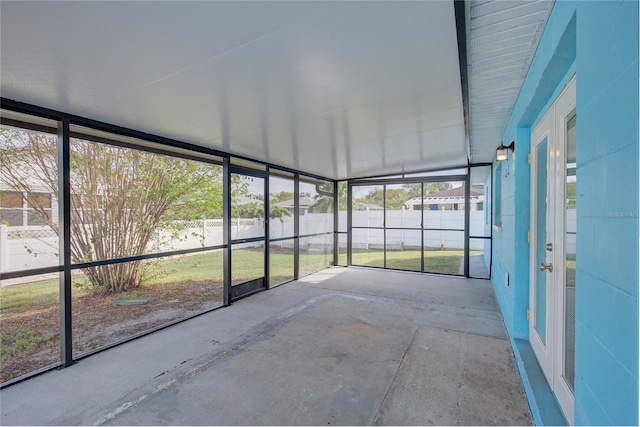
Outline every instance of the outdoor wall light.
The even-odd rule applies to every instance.
[[[513,140],[509,146],[505,146],[505,145],[501,143],[501,144],[496,150],[496,160],[499,161],[503,161],[508,160],[508,150],[509,150],[514,153],[515,149],[515,141],[514,142]]]

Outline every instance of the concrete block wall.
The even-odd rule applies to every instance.
[[[638,95],[639,91],[638,54],[638,31],[639,13],[637,1],[619,2],[581,2],[577,8],[577,152],[577,216],[576,309],[576,351],[575,424],[602,425],[638,425],[638,193],[638,159]]]
[[[575,423],[583,425],[638,425],[638,181],[638,91],[638,1],[578,2],[562,1],[555,4],[503,138],[504,144],[516,140],[516,152],[502,166],[501,186],[492,190],[502,198],[502,225],[499,231],[494,230],[492,282],[511,338],[529,339],[526,311],[529,306],[529,246],[527,241],[530,219],[530,170],[527,160],[530,144],[530,133],[572,77],[576,73],[577,147],[576,338]],[[508,271],[511,285],[506,286],[504,278]]]

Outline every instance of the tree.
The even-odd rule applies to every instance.
[[[253,202],[249,203],[241,204],[233,206],[232,211],[232,217],[237,218],[264,218],[264,203]],[[279,219],[282,221],[284,216],[291,216],[291,213],[285,208],[271,204],[269,211],[269,217],[273,219]]]
[[[285,191],[281,191],[277,193],[270,193],[270,201],[272,204],[292,200],[294,199],[294,193],[292,192]]]
[[[386,192],[386,208],[390,210],[400,210],[405,206],[407,201],[411,198],[410,193],[404,188],[391,188],[387,187]],[[382,187],[376,187],[357,200],[360,203],[382,207],[385,207],[384,193]]]
[[[390,210],[401,210],[404,206],[406,209],[406,203],[411,197],[409,193],[403,188],[391,188],[387,187],[386,194],[386,208]]]
[[[424,194],[427,195],[450,189],[453,185],[449,182],[424,182]],[[410,198],[417,197],[421,196],[421,183],[413,183],[411,184],[404,184],[403,187],[409,192]]]
[[[219,217],[222,211],[222,169],[218,166],[73,138],[70,145],[71,200],[70,243],[72,263],[121,258],[144,254],[158,229],[168,222],[177,219],[192,219],[204,216]],[[14,191],[24,194],[28,203],[47,225],[59,235],[58,222],[47,214],[47,208],[36,195],[35,187],[44,188],[58,200],[57,137],[49,135],[3,128],[0,131],[0,179]],[[148,264],[140,261],[134,261],[82,269],[92,288],[103,293],[117,293],[140,286],[145,276]]]
[[[408,192],[410,198],[419,197],[421,197],[421,193],[422,189],[421,183],[413,183],[409,184],[403,184],[403,188]],[[426,183],[427,186],[430,183]]]
[[[387,186],[386,193],[386,203],[385,205],[384,194],[382,186],[375,187],[366,194],[354,201],[363,204],[385,207],[390,210],[400,210],[406,203],[410,198],[420,198],[422,190],[424,184],[424,196],[449,189],[453,186],[450,182],[426,182],[422,184],[417,183],[404,184],[399,188]]]
[[[361,204],[371,205],[380,207],[384,207],[384,195],[382,186],[377,186],[370,190],[368,193],[361,197],[356,199],[357,202]]]
[[[342,181],[337,184],[338,186],[338,211],[346,211],[348,204],[348,184],[346,181]]]
[[[331,182],[322,186],[323,192],[313,197],[316,202],[312,207],[314,212],[333,212],[333,196],[332,192],[333,190]],[[338,211],[347,211],[348,195],[348,184],[345,180],[338,182]],[[352,202],[352,206],[355,207],[355,198]]]
[[[333,188],[333,183],[327,183],[322,185],[316,185],[316,190],[317,194],[313,196],[314,204],[309,207],[309,213],[329,213],[333,212],[334,205]]]

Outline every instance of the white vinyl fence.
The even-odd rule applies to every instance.
[[[58,237],[48,226],[12,227],[0,225],[0,271],[5,272],[53,266],[58,265]],[[219,245],[223,244],[222,219],[203,219],[190,221],[178,221],[165,229],[158,229],[146,252],[154,253]],[[424,211],[425,228],[441,229],[445,228],[464,229],[464,211]],[[464,245],[464,232],[436,231],[425,231],[425,247],[430,248],[462,249]],[[309,213],[300,217],[300,236],[333,231],[333,214]],[[232,239],[241,239],[264,235],[264,223],[261,218],[232,219]],[[420,227],[420,211],[399,210],[387,212],[386,227]],[[376,230],[354,230],[354,248],[382,249],[384,242],[383,232]],[[409,248],[420,246],[420,232],[413,231],[389,230],[387,237],[387,246]],[[383,211],[353,211],[353,225],[363,227],[382,227]],[[270,220],[270,237],[274,239],[294,236],[293,216]],[[484,211],[472,211],[470,221],[470,235],[483,235],[487,225]],[[301,240],[301,244],[308,249],[320,248],[332,244],[332,238],[317,236]],[[478,239],[471,242],[471,250],[484,250],[484,242]],[[261,242],[235,244],[233,248],[259,246]],[[293,239],[273,244],[293,248]],[[346,212],[340,211],[339,222],[346,224]]]
[[[353,227],[364,227],[360,229],[354,229],[353,236],[353,247],[359,249],[383,249],[385,236],[383,231],[367,228],[371,227],[382,227],[384,221],[387,228],[421,228],[421,211],[405,210],[386,211],[386,223],[383,210],[373,210],[371,211],[354,211],[352,221]],[[426,249],[464,249],[464,231],[447,231],[449,230],[464,230],[464,211],[426,210],[424,214],[424,228],[429,229],[424,231],[424,244]],[[413,230],[387,230],[386,242],[388,247],[395,249],[402,247],[406,249],[418,249],[421,245],[421,232]],[[470,211],[470,235],[481,236],[485,235],[488,227],[484,211]],[[484,250],[484,244],[480,239],[470,241],[470,250]],[[340,221],[346,221],[346,212],[340,212]]]
[[[37,268],[48,267],[58,265],[58,238],[56,233],[47,226],[38,226],[10,227],[6,225],[0,225],[0,272],[5,272]]]

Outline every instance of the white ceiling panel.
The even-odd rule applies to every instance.
[[[296,2],[289,5],[274,3],[174,2],[22,2],[3,1],[1,5],[2,65],[2,90],[18,89],[26,96],[54,103],[61,109],[82,107],[83,110],[108,102],[120,95],[132,92],[177,73],[202,61],[223,53],[331,7],[331,2],[325,4]]]
[[[467,158],[453,2],[1,2],[1,89],[2,96],[200,145],[336,179],[465,165]],[[500,49],[509,49],[495,40],[490,48],[501,56]]]

